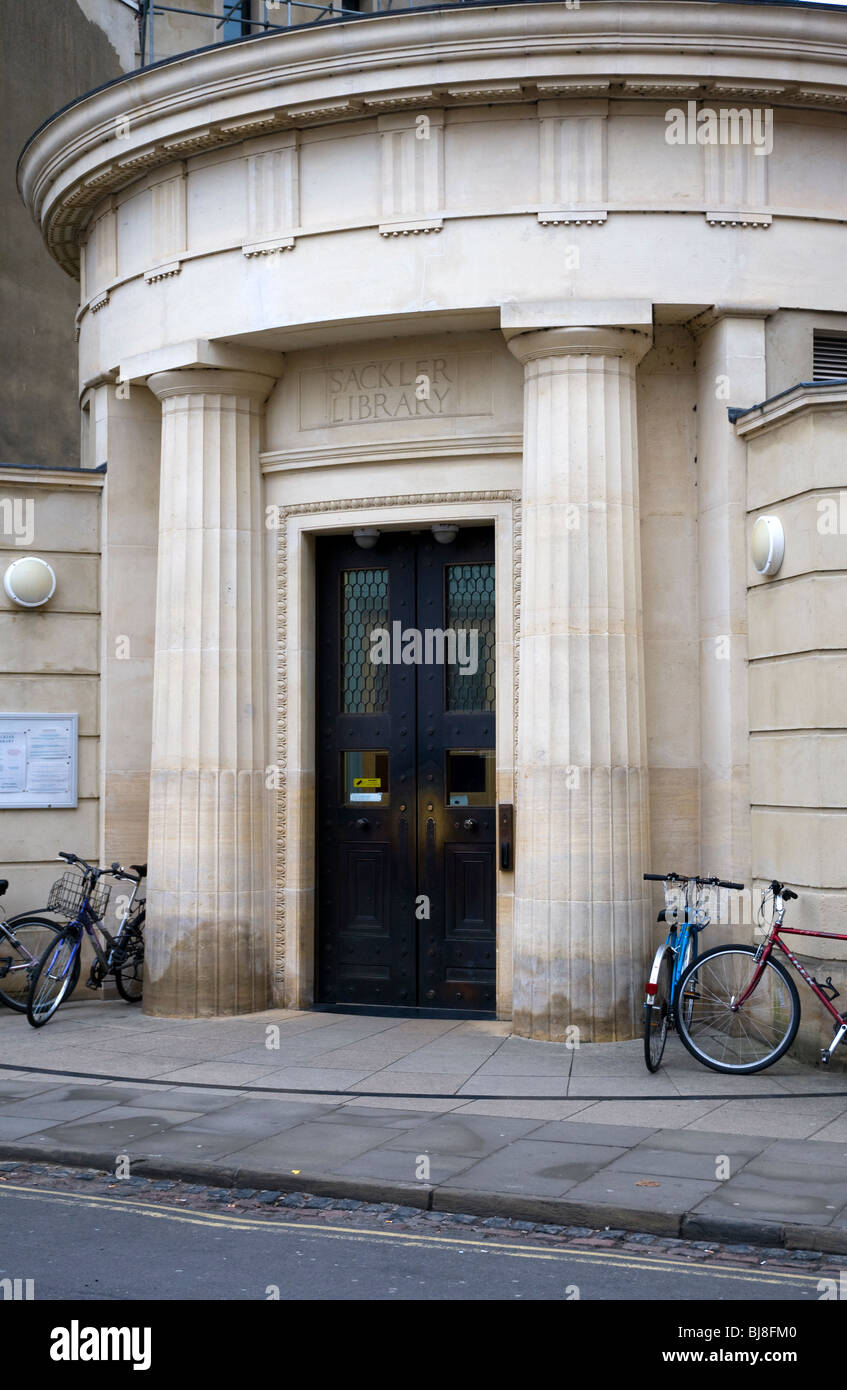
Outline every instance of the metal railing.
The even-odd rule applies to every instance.
[[[279,31],[329,20],[357,19],[372,15],[432,6],[433,0],[347,0],[331,0],[327,3],[317,3],[313,0],[254,0],[248,5],[242,0],[223,0],[218,13],[198,9],[189,4],[166,4],[156,0],[137,0],[139,13],[141,67],[153,63],[159,57],[175,55],[156,52],[156,16],[178,15],[205,20],[208,33],[200,47],[252,34]],[[454,4],[474,3],[474,0],[449,0]],[[230,32],[235,25],[239,27],[240,34]]]

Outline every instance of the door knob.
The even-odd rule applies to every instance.
[[[369,819],[365,818],[358,818],[355,823],[355,828],[358,830],[365,830],[369,828],[371,823]]]
[[[473,818],[464,819],[463,828],[466,831],[475,831],[478,827],[478,821]]]

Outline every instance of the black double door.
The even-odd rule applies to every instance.
[[[428,530],[417,534],[382,532],[372,549],[363,550],[351,536],[317,541],[318,682],[317,927],[317,1000],[324,1005],[495,1011],[495,917],[494,588],[493,531],[468,527],[444,544]]]

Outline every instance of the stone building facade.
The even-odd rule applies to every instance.
[[[697,869],[759,886],[775,875],[799,888],[807,921],[837,932],[847,920],[847,525],[822,523],[847,495],[847,379],[815,380],[815,345],[847,342],[847,15],[819,6],[677,0],[587,1],[418,9],[260,35],[167,60],[83,97],[33,136],[20,162],[19,186],[55,260],[80,281],[79,382],[87,469],[105,465],[99,525],[98,853],[106,860],[149,856],[147,1010],[187,1016],[332,1003],[495,1012],[527,1037],[605,1041],[637,1034],[658,903],[642,872]],[[452,685],[425,662],[363,675],[362,643],[376,624],[435,615],[441,628],[465,614],[486,628],[486,683]],[[774,578],[758,575],[750,558],[750,529],[761,514],[778,516],[785,530],[785,563]],[[33,663],[49,660],[49,610],[16,616]],[[48,812],[37,834],[68,841],[75,812]]]

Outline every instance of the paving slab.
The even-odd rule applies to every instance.
[[[611,1209],[609,1225],[617,1224],[612,1218],[615,1207],[627,1211],[656,1211],[679,1216],[693,1209],[702,1210],[700,1203],[719,1186],[715,1181],[688,1177],[658,1177],[645,1171],[621,1170],[611,1166],[571,1188],[568,1194],[569,1200],[584,1204],[600,1204]]]
[[[847,1204],[847,1177],[842,1181],[813,1179],[801,1180],[795,1176],[781,1179],[751,1173],[746,1168],[739,1175],[721,1184],[695,1208],[697,1215],[709,1214],[728,1215],[798,1225],[828,1226]]]
[[[418,1181],[420,1159],[425,1156],[427,1163],[425,1182],[446,1183],[465,1170],[474,1162],[473,1158],[434,1152],[427,1152],[420,1155],[389,1148],[374,1148],[354,1159],[342,1164],[338,1171],[342,1175],[350,1177],[358,1175],[372,1180],[385,1179],[399,1182],[412,1183]]]
[[[654,1232],[723,1238],[797,1247],[812,1244],[847,1256],[847,1079],[791,1059],[752,1077],[727,1077],[704,1069],[671,1037],[660,1073],[646,1073],[640,1041],[575,1047],[513,1037],[506,1021],[411,1019],[274,1010],[229,1019],[189,1020],[150,1019],[119,1001],[85,1000],[65,1008],[38,1034],[17,1017],[0,1015],[0,1154],[109,1167],[117,1152],[128,1152],[145,1171],[225,1185],[273,1186],[376,1200],[403,1200],[414,1206]],[[718,1156],[729,1158],[730,1178],[715,1177]],[[417,1179],[415,1164],[426,1156],[430,1177]]]
[[[577,1115],[591,1103],[583,1100],[539,1100],[529,1101],[517,1099],[462,1101],[461,1113],[536,1119],[540,1121],[556,1121]]]
[[[289,1170],[296,1169],[325,1173],[335,1171],[340,1164],[356,1157],[368,1150],[382,1145],[386,1137],[385,1133],[371,1126],[355,1124],[352,1120],[348,1123],[330,1126],[307,1122],[290,1128],[277,1135],[240,1149],[239,1162],[244,1164],[271,1165]]]
[[[474,1157],[483,1157],[510,1145],[515,1140],[538,1128],[538,1122],[532,1119],[485,1117],[453,1113],[449,1116],[428,1120],[413,1127],[389,1141],[387,1146],[396,1149],[407,1149],[423,1153],[430,1149],[438,1152]]]
[[[578,1120],[571,1122],[555,1122],[544,1125],[533,1133],[533,1138],[537,1140],[550,1140],[559,1142],[591,1143],[626,1148],[633,1147],[651,1139],[656,1131],[648,1127],[601,1124]]]
[[[453,1187],[509,1193],[548,1196],[560,1196],[621,1154],[623,1149],[608,1146],[539,1142],[530,1139],[516,1141],[467,1169],[452,1182]]]
[[[749,1100],[712,1107],[707,1114],[692,1121],[692,1126],[753,1135],[799,1138],[810,1137],[835,1118],[846,1102],[831,1098],[820,1099],[809,1096],[797,1097],[787,1096],[777,1100]]]

